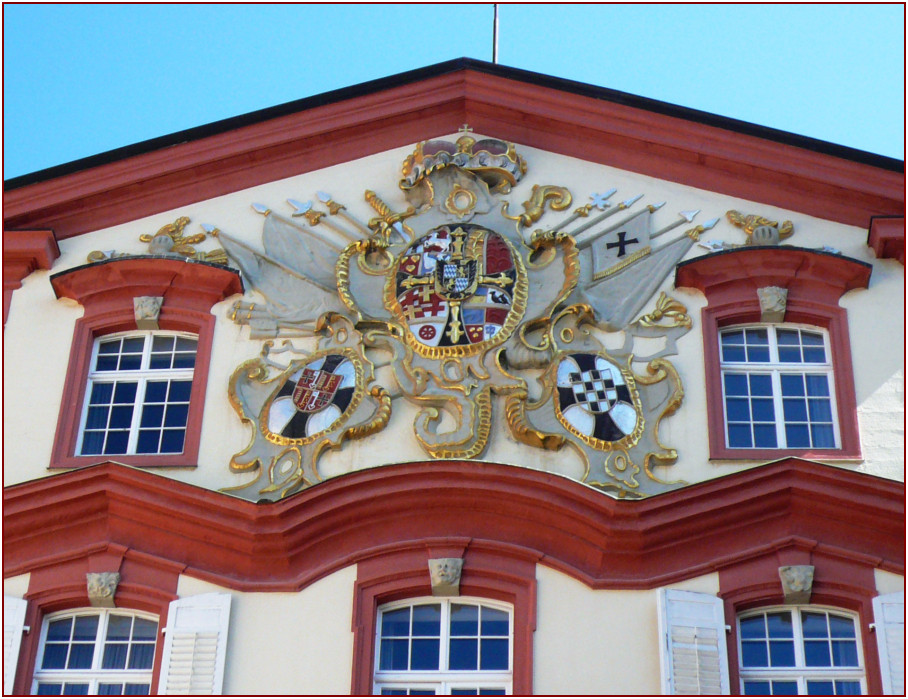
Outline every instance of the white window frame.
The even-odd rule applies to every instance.
[[[859,681],[862,695],[867,693],[866,672],[859,616],[854,612],[830,607],[811,605],[791,605],[752,609],[737,615],[737,627],[739,670],[739,689],[743,696],[745,681],[797,681],[799,695],[807,695],[807,680],[832,681]],[[825,613],[849,619],[853,622],[855,630],[855,642],[857,650],[858,665],[851,667],[807,667],[804,653],[804,638],[801,617],[801,612]],[[792,621],[795,662],[795,667],[770,667],[764,668],[744,667],[743,662],[743,640],[741,630],[741,620],[764,614],[780,613],[787,612],[791,614]]]
[[[730,449],[783,450],[820,449],[841,449],[841,440],[836,399],[836,388],[829,333],[825,328],[800,324],[756,324],[752,323],[720,327],[717,334],[722,400],[723,424],[726,448]],[[781,378],[782,374],[822,374],[827,376],[834,445],[810,447],[799,446],[787,447]],[[744,447],[731,445],[729,435],[729,421],[725,378],[728,373],[769,376],[771,381],[777,447],[755,446]],[[822,336],[826,361],[822,363],[806,362],[779,362],[777,330],[801,330]],[[723,356],[722,338],[726,332],[767,329],[769,356],[769,362],[726,361]]]
[[[434,597],[430,596],[403,600],[381,606],[376,617],[374,656],[373,693],[380,696],[382,689],[434,690],[436,695],[449,695],[452,689],[468,688],[485,689],[503,689],[506,695],[511,695],[513,691],[514,613],[513,605],[483,598],[465,597]],[[384,613],[407,607],[419,606],[427,604],[441,604],[439,652],[439,668],[447,668],[450,633],[450,609],[452,604],[461,604],[483,606],[506,612],[508,616],[508,669],[494,671],[472,670],[436,670],[380,671],[381,635],[381,622]]]
[[[188,429],[189,406],[187,403],[187,425],[183,427],[183,446],[180,452],[166,452],[162,451],[137,453],[140,425],[148,381],[165,380],[194,380],[195,364],[190,368],[166,369],[149,369],[154,337],[167,337],[184,338],[198,341],[198,335],[193,333],[162,331],[131,331],[100,336],[95,339],[92,348],[75,453],[75,457],[94,456],[134,456],[173,455],[185,452]],[[136,382],[137,386],[126,452],[117,454],[83,454],[82,452],[88,417],[92,388],[95,382],[101,383],[124,382]],[[101,343],[124,338],[142,338],[144,343],[141,358],[141,368],[137,370],[97,371],[95,369]],[[195,357],[196,362],[198,357],[198,343]],[[105,434],[111,430],[105,428]]]
[[[46,616],[43,621],[31,688],[32,695],[37,693],[39,683],[59,683],[64,685],[68,683],[89,684],[88,695],[97,695],[99,683],[148,684],[150,696],[155,690],[153,674],[154,658],[158,651],[158,639],[160,635],[159,618],[155,615],[120,608],[105,609],[89,608],[72,609]],[[111,615],[124,616],[152,621],[158,625],[151,668],[137,670],[119,669],[106,670],[101,668],[109,619]],[[64,618],[100,615],[94,647],[91,669],[41,669],[47,636],[50,623]]]

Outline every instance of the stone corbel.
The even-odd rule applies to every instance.
[[[163,302],[163,297],[142,296],[133,298],[136,326],[138,330],[155,330],[159,329],[158,319]]]
[[[437,558],[428,560],[428,566],[433,596],[459,596],[459,587],[463,563],[463,558]]]
[[[86,576],[88,597],[92,607],[112,608],[116,608],[115,599],[116,590],[120,579],[120,574],[117,572],[104,572],[100,573],[87,573]]]
[[[766,323],[783,323],[786,310],[788,289],[774,286],[758,288],[757,292],[761,311],[761,322]]]
[[[812,590],[814,571],[814,566],[808,565],[793,565],[791,566],[783,566],[778,569],[783,591],[785,604],[792,605],[809,603]]]

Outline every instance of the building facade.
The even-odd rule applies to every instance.
[[[22,694],[904,694],[904,168],[901,162],[631,96],[462,59],[222,122],[5,182],[4,202],[4,692]]]

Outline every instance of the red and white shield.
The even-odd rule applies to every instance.
[[[342,379],[340,375],[327,372],[305,368],[297,382],[292,395],[293,402],[301,412],[312,413],[323,409],[331,402]]]

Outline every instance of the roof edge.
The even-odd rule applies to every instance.
[[[4,190],[9,191],[121,160],[227,132],[231,130],[331,104],[463,70],[470,70],[678,118],[819,153],[894,172],[904,172],[905,161],[773,128],[607,88],[470,58],[463,57],[295,100],[135,143],[5,180]]]

